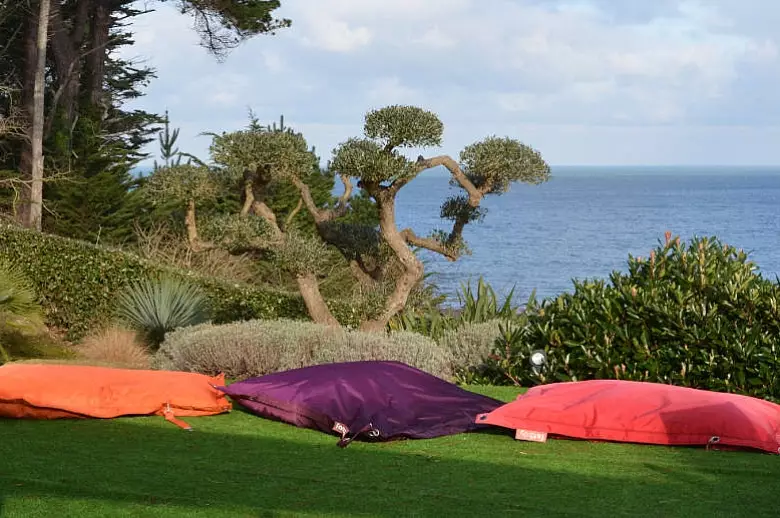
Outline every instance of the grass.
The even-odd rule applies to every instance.
[[[156,417],[108,420],[38,421],[0,420],[0,517],[83,517],[126,516],[173,517],[342,516],[524,516],[595,516],[691,517],[776,516],[780,478],[780,460],[775,456],[752,453],[706,451],[697,449],[626,445],[559,440],[543,444],[516,442],[508,432],[466,434],[431,440],[373,444],[355,442],[343,450],[336,447],[335,437],[257,418],[237,409],[228,415],[186,419],[196,430],[190,434]],[[474,389],[509,401],[518,392],[514,389]]]

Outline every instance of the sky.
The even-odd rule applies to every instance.
[[[180,127],[179,148],[207,160],[210,139],[200,133],[238,130],[246,127],[250,108],[263,122],[272,123],[284,115],[286,124],[302,132],[326,164],[335,145],[361,134],[365,112],[393,104],[411,104],[436,112],[445,125],[443,145],[423,153],[457,155],[466,145],[492,135],[513,137],[538,150],[551,165],[780,165],[780,0],[284,0],[275,15],[292,19],[292,26],[273,35],[256,36],[232,51],[221,63],[200,46],[191,18],[176,11],[171,4],[146,0],[139,3],[155,10],[134,22],[136,44],[123,51],[123,56],[157,69],[157,76],[132,106],[159,113],[169,109],[172,127]],[[157,155],[156,142],[147,150]]]

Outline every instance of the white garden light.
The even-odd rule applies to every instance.
[[[542,350],[535,350],[531,355],[529,360],[532,367],[533,372],[538,375],[541,371],[543,367],[547,362],[547,358],[545,352]]]

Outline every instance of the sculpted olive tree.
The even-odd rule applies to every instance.
[[[295,278],[312,319],[318,323],[338,325],[319,289],[325,258],[337,252],[349,263],[357,281],[377,289],[390,285],[378,314],[362,322],[361,329],[368,331],[383,331],[391,319],[405,307],[411,294],[424,278],[424,266],[413,249],[422,248],[441,255],[451,261],[457,260],[466,250],[463,233],[467,225],[482,218],[486,214],[481,205],[486,196],[505,194],[514,182],[537,184],[549,179],[550,169],[538,151],[514,139],[491,136],[462,149],[458,160],[446,155],[410,158],[402,154],[403,150],[439,147],[442,142],[443,124],[435,114],[416,107],[395,105],[369,112],[365,117],[363,136],[349,139],[337,146],[329,163],[330,172],[339,176],[345,187],[341,196],[331,204],[317,204],[313,198],[308,183],[316,158],[301,135],[292,131],[271,131],[252,129],[214,136],[211,151],[214,167],[163,168],[150,181],[151,189],[168,196],[177,195],[186,209],[186,224],[190,246],[197,251],[217,246],[236,251],[271,251]],[[451,184],[459,188],[459,193],[444,201],[441,207],[441,217],[452,224],[450,231],[434,231],[422,237],[409,228],[399,228],[396,218],[396,201],[399,191],[425,171],[442,166],[451,174]],[[289,218],[283,221],[265,203],[267,194],[277,183],[289,182],[297,188],[303,206],[315,222],[316,236],[303,235]],[[243,192],[241,212],[198,221],[196,208],[216,192],[219,182],[237,182]],[[343,219],[349,211],[356,186],[374,201],[379,221],[378,228],[347,223]]]

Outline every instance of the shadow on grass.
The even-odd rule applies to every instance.
[[[0,516],[106,516],[110,515],[201,516],[354,515],[386,517],[407,516],[735,516],[749,513],[751,517],[776,515],[779,469],[766,470],[767,462],[744,454],[698,453],[668,456],[660,469],[650,449],[643,455],[612,445],[549,443],[535,446],[516,442],[503,433],[400,444],[354,444],[343,450],[335,447],[335,437],[283,426],[269,427],[260,421],[234,415],[223,418],[246,420],[248,427],[227,432],[204,419],[191,421],[199,426],[190,434],[165,423],[142,420],[31,422],[0,420]],[[730,466],[713,479],[712,468],[719,465]],[[630,471],[621,470],[621,456],[633,465]]]

